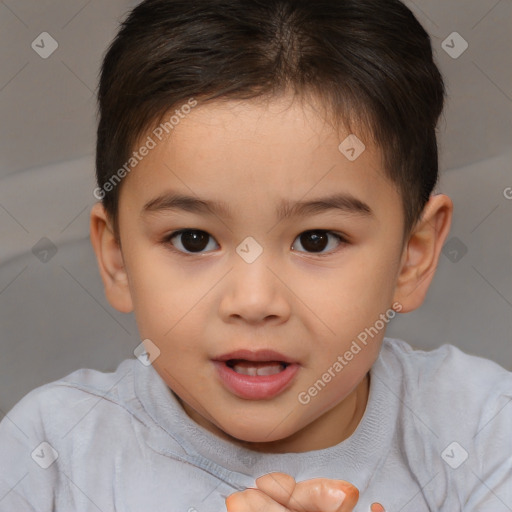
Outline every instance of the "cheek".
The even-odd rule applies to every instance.
[[[183,276],[165,261],[160,252],[150,247],[140,247],[136,248],[132,246],[128,248],[125,264],[128,270],[130,289],[138,325],[142,336],[151,337],[148,335],[161,336],[171,329],[176,322],[176,317],[183,305],[188,302],[186,297],[188,290],[183,284]]]
[[[333,364],[336,360],[335,358],[329,366],[323,366],[321,371],[314,372],[307,381],[307,385],[302,388],[297,396],[299,403],[307,407],[309,417],[317,417],[330,410],[341,402],[355,390],[369,370],[374,362],[378,353],[372,348],[367,348],[362,351],[349,362],[339,371],[335,370]]]
[[[329,329],[321,327],[325,335],[316,342],[322,344],[322,349],[317,351],[315,359],[321,368],[327,369],[333,365],[338,355],[343,355],[348,352],[350,371],[342,370],[347,378],[365,373],[377,357],[379,347],[389,320],[395,315],[391,310],[394,289],[393,278],[395,269],[391,255],[386,257],[384,251],[376,252],[382,256],[376,259],[373,251],[359,252],[352,262],[330,273],[330,278],[325,280],[325,286],[319,286],[314,293],[316,300],[310,307]],[[388,321],[383,321],[381,315],[385,315]],[[319,331],[317,319],[315,332]]]
[[[379,243],[376,241],[358,253],[350,269],[350,275],[348,278],[352,284],[355,295],[356,301],[364,307],[371,305],[378,310],[378,314],[383,312],[389,307],[393,295],[395,278],[397,267],[397,261],[396,252],[393,247],[383,242]]]
[[[358,253],[353,259],[329,274],[323,285],[318,286],[315,290],[312,286],[310,296],[316,296],[318,310],[326,313],[333,327],[332,329],[339,334],[347,332],[347,328],[364,328],[368,322],[372,322],[388,309],[392,302],[394,288],[393,283],[394,267],[383,258],[379,261],[371,254]]]
[[[207,317],[212,306],[208,292],[216,278],[206,273],[187,273],[186,269],[173,263],[159,250],[150,249],[146,251],[142,249],[131,252],[131,256],[126,261],[130,276],[130,285],[138,328],[141,336],[153,340],[163,351],[171,348],[180,350],[180,357],[193,356],[197,345],[204,336],[204,321],[199,320]]]

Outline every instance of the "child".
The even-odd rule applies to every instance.
[[[431,40],[409,10],[397,0],[145,0],[129,15],[104,59],[99,90],[96,203],[91,213],[91,237],[109,303],[120,312],[134,312],[143,344],[111,374],[84,369],[30,392],[0,423],[0,511],[173,511],[378,511],[512,511],[512,405],[512,374],[493,362],[465,354],[449,344],[431,352],[415,351],[404,341],[384,337],[386,326],[395,315],[418,309],[425,297],[451,224],[452,204],[447,196],[433,193],[438,173],[436,125],[443,106],[444,85],[432,57]]]

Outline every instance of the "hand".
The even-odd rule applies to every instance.
[[[227,512],[254,512],[263,510],[267,512],[351,512],[357,503],[359,496],[359,490],[347,481],[320,478],[312,479],[298,483],[289,475],[277,472],[264,475],[256,480],[257,489],[251,488],[231,494],[226,500]],[[373,504],[370,512],[385,512],[383,507],[379,504]]]

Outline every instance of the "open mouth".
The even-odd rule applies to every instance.
[[[217,370],[217,374],[223,386],[230,392],[240,398],[248,400],[269,400],[277,396],[289,387],[300,369],[300,364],[272,350],[263,350],[257,351],[239,350],[212,360]]]
[[[226,361],[226,365],[234,371],[239,374],[250,376],[268,376],[275,375],[285,370],[289,364],[281,361],[251,361],[240,359],[230,359]]]

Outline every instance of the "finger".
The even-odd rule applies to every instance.
[[[383,506],[379,503],[373,503],[370,508],[370,512],[385,512],[385,510]]]
[[[256,487],[277,502],[284,506],[289,503],[290,497],[295,489],[296,483],[293,477],[284,473],[274,472],[262,476],[256,479]]]
[[[229,512],[260,512],[263,510],[266,512],[289,512],[289,510],[278,503],[260,490],[251,488],[243,491],[236,492],[228,496],[225,501],[227,510]]]
[[[327,512],[335,511],[350,512],[358,500],[359,492],[353,485],[348,482],[340,480],[332,480],[320,478],[308,480],[297,484],[291,475],[275,472],[262,476],[255,481],[258,488],[283,506],[303,511],[317,510],[321,502],[321,510]]]
[[[350,483],[345,481],[321,478],[317,478],[297,483],[287,506],[293,510],[298,510],[312,512],[319,510],[323,512],[351,512],[358,501],[359,495],[358,489]]]

